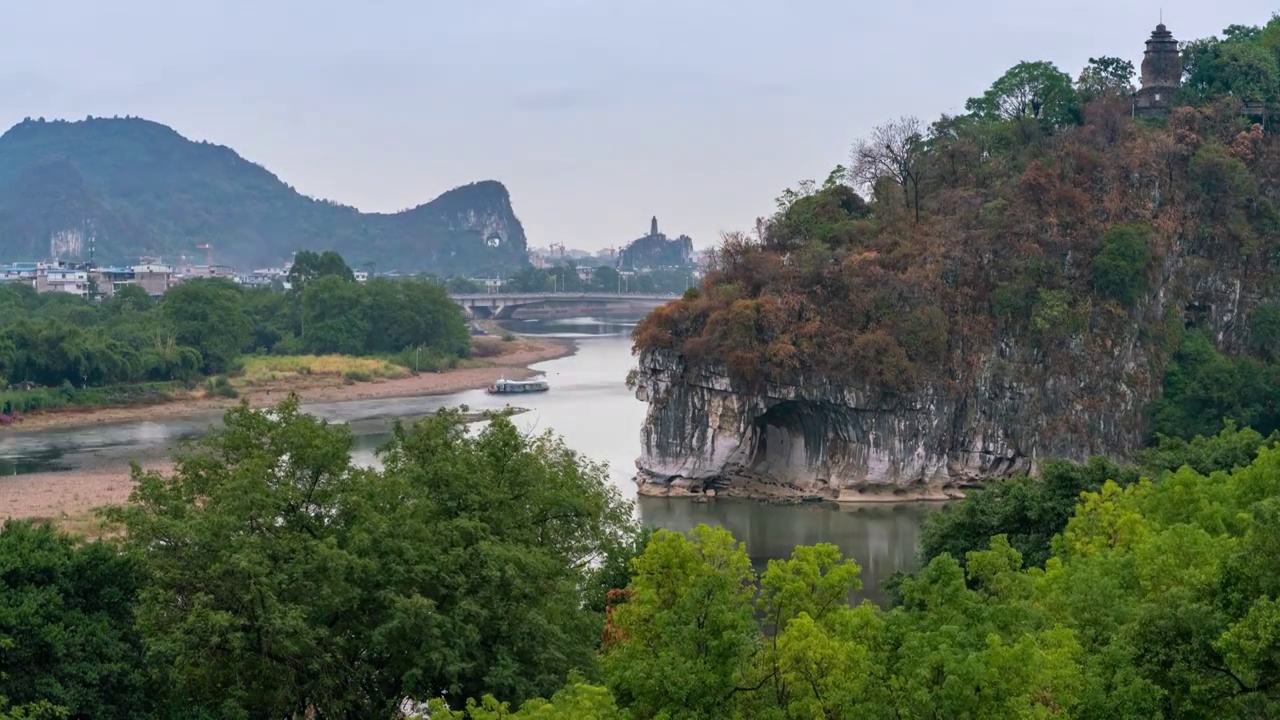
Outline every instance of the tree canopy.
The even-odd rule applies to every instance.
[[[37,408],[50,398],[35,391],[4,392],[6,385],[28,383],[67,391],[110,387],[122,395],[143,391],[146,383],[192,383],[198,376],[235,372],[243,355],[256,353],[297,354],[302,352],[392,356],[417,348],[436,358],[461,358],[469,352],[469,333],[463,313],[440,285],[422,280],[393,281],[380,278],[357,284],[342,258],[332,252],[318,256],[330,267],[289,295],[266,288],[249,289],[222,278],[199,278],[182,283],[154,301],[141,288],[126,285],[114,297],[98,302],[55,292],[38,294],[29,287],[16,284],[0,285],[0,416]]]

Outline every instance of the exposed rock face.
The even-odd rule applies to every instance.
[[[1050,377],[1044,382],[1019,381],[1009,360],[1013,348],[992,354],[977,372],[970,392],[956,393],[934,387],[911,396],[888,397],[871,388],[836,387],[823,383],[769,384],[761,391],[742,392],[719,367],[689,367],[680,355],[663,350],[642,354],[636,381],[638,398],[651,403],[642,435],[637,481],[641,493],[660,495],[700,494],[709,491],[748,497],[794,496],[849,501],[895,500],[952,497],[981,480],[1034,471],[1044,457],[1086,458],[1093,454],[1122,455],[1139,444],[1145,431],[1142,412],[1155,388],[1142,369],[1144,358],[1136,343],[1115,353],[1114,367],[1086,378]],[[1077,396],[1097,397],[1106,387],[1111,400],[1089,408],[1073,400]]]
[[[719,494],[752,497],[809,497],[851,502],[949,497],[982,482],[1036,471],[1046,457],[1083,461],[1097,454],[1127,461],[1148,439],[1151,405],[1159,396],[1172,335],[1184,324],[1204,328],[1222,352],[1242,352],[1249,343],[1249,320],[1259,303],[1275,297],[1265,284],[1268,274],[1242,257],[1220,252],[1193,239],[1178,238],[1158,261],[1157,279],[1135,306],[1116,316],[1096,310],[1080,333],[1050,355],[1009,336],[977,349],[971,362],[953,365],[944,378],[922,383],[910,394],[885,393],[873,383],[840,386],[820,377],[799,377],[754,388],[741,387],[717,362],[693,362],[675,350],[657,349],[640,353],[634,382],[638,398],[649,403],[636,479],[640,493],[655,495]]]

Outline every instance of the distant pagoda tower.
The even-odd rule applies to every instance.
[[[651,224],[650,229],[649,236],[658,236],[658,222],[655,215],[651,219]]]
[[[1141,89],[1135,93],[1133,111],[1136,116],[1160,116],[1169,113],[1175,92],[1181,85],[1183,67],[1178,42],[1161,21],[1146,42],[1146,48],[1141,66]]]

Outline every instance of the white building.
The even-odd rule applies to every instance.
[[[82,297],[86,297],[89,293],[88,274],[87,270],[62,267],[51,267],[46,269],[45,276],[45,291],[62,292]]]
[[[15,282],[25,284],[35,289],[39,292],[44,292],[47,264],[43,262],[19,262],[0,266],[0,282]]]

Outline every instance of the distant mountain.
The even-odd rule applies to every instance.
[[[305,196],[262,167],[244,159],[227,147],[188,140],[165,125],[140,119],[89,119],[78,122],[26,120],[0,135],[0,260],[87,259],[92,241],[97,260],[127,262],[147,254],[175,263],[181,254],[203,260],[195,244],[212,244],[215,262],[244,268],[283,261],[299,250],[338,250],[354,268],[373,262],[378,270],[426,271],[448,274],[521,266],[526,260],[526,239],[505,186],[493,180],[458,187],[425,204],[395,214],[363,213],[351,207]]]

